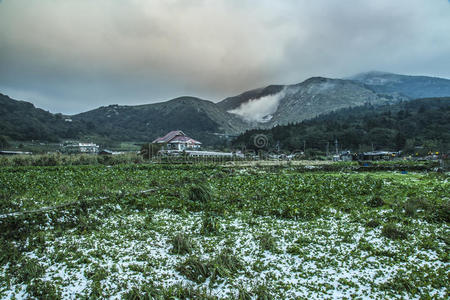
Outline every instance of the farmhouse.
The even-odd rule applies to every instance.
[[[165,144],[165,150],[175,150],[182,151],[187,149],[191,149],[195,150],[200,148],[202,143],[194,139],[189,137],[184,133],[180,130],[172,131],[163,136],[156,139],[151,143],[160,144]]]

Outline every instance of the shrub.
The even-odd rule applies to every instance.
[[[264,233],[258,237],[258,239],[260,246],[263,250],[267,250],[272,252],[276,251],[277,247],[276,243],[276,239],[269,233]]]
[[[202,223],[201,228],[200,230],[202,234],[217,234],[220,230],[220,224],[219,219],[216,214],[211,213],[206,211],[202,218]]]
[[[197,202],[206,203],[212,200],[212,194],[211,190],[207,185],[203,184],[198,184],[191,186],[191,187],[189,191],[189,199],[192,201]]]
[[[386,237],[394,240],[405,239],[407,238],[407,233],[402,230],[392,223],[388,223],[386,224],[385,224],[382,230],[382,235]]]
[[[415,217],[419,208],[426,209],[427,209],[429,205],[428,204],[425,200],[418,198],[409,198],[404,204],[403,206],[405,214],[410,217]]]
[[[25,257],[24,257],[20,260],[19,264],[14,266],[13,268],[13,272],[18,280],[19,282],[23,282],[25,283],[29,282],[33,279],[40,277],[45,271],[44,267],[42,267],[36,259],[32,259]]]
[[[177,270],[188,279],[195,282],[199,284],[204,282],[211,274],[211,268],[208,262],[200,260],[198,257],[190,257],[182,263],[177,266]]]
[[[375,196],[373,197],[367,201],[367,206],[375,208],[383,206],[385,203],[379,196]]]
[[[61,292],[55,285],[48,281],[45,281],[40,279],[36,279],[31,281],[31,282],[27,287],[27,292],[38,299],[42,299],[44,300],[48,299],[50,300],[57,299],[61,299]]]
[[[219,278],[230,277],[239,270],[242,269],[242,264],[240,260],[233,254],[231,250],[225,249],[216,257],[209,261],[202,260],[197,257],[190,257],[185,261],[177,266],[177,270],[187,278],[199,284],[205,282],[208,277],[211,277],[211,282],[215,282]]]
[[[371,228],[375,228],[379,226],[380,224],[379,220],[375,219],[371,219],[373,220],[369,220],[366,224],[367,227]]]
[[[180,233],[178,233],[170,242],[172,246],[172,250],[171,251],[172,253],[181,255],[188,254],[192,253],[193,246],[191,240],[187,235]]]

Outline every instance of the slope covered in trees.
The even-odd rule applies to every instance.
[[[340,110],[296,124],[291,124],[284,126],[278,126],[268,130],[251,130],[241,135],[233,141],[233,146],[254,150],[261,149],[255,146],[255,135],[264,134],[267,139],[265,150],[284,150],[289,151],[300,150],[319,154],[334,151],[336,140],[339,150],[365,151],[373,149],[394,150],[403,150],[409,152],[422,151],[448,151],[450,147],[450,98],[434,98],[430,99],[422,99],[378,106],[368,105]]]

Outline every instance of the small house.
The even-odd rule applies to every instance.
[[[196,150],[200,148],[202,143],[192,138],[187,136],[185,133],[180,130],[172,131],[163,136],[156,139],[151,143],[158,144],[165,144],[165,150],[173,150],[182,151],[188,149]]]

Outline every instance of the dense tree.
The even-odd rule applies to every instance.
[[[2,149],[6,148],[10,146],[8,141],[7,137],[6,137],[2,135],[0,135],[0,149]]]

